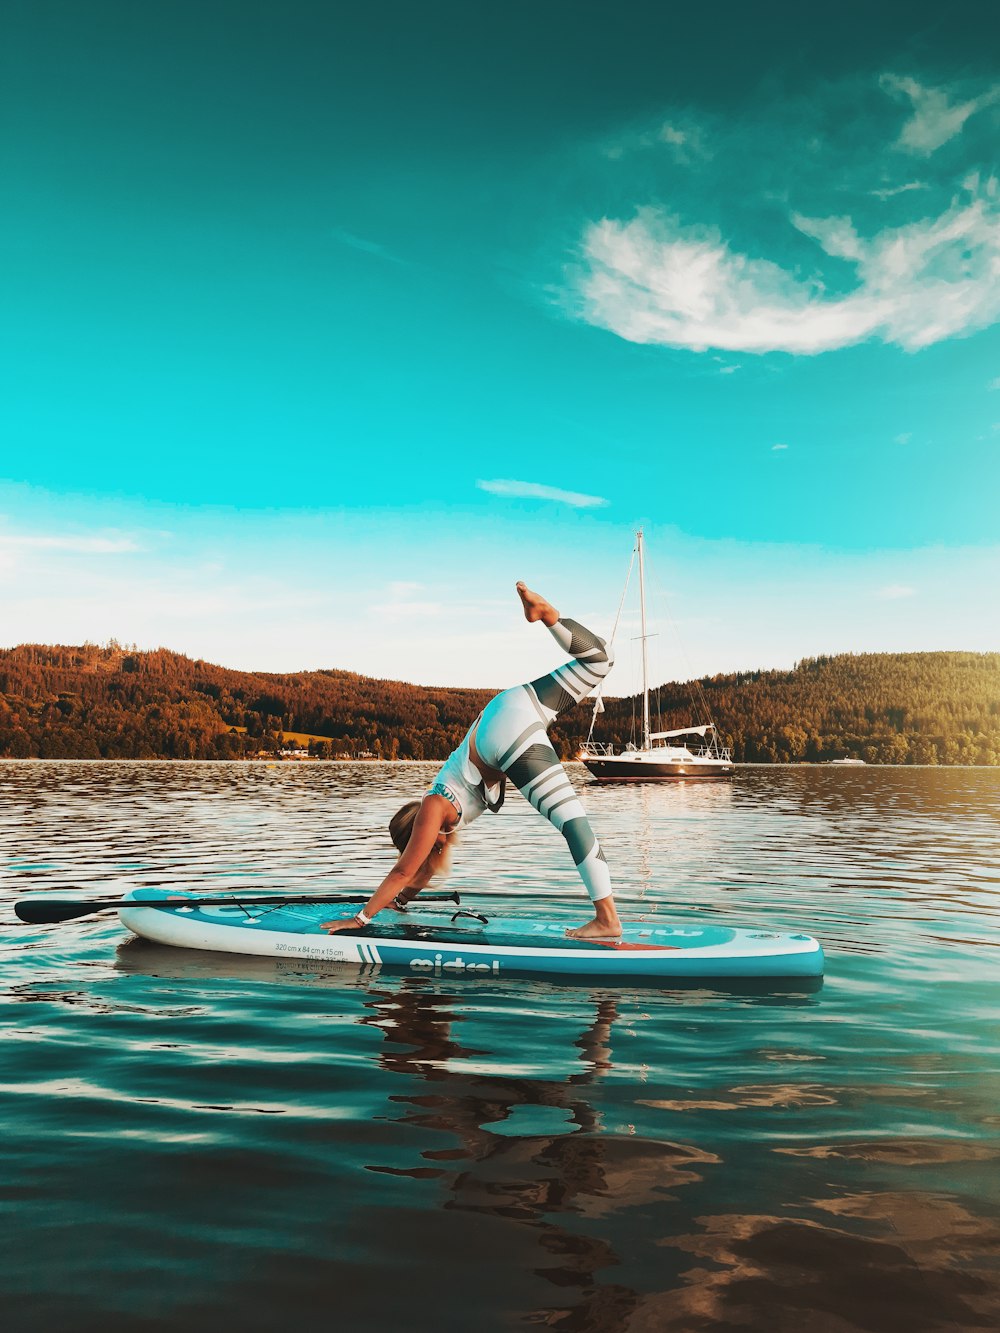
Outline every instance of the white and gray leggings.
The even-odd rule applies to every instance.
[[[484,710],[475,733],[475,746],[482,761],[490,767],[503,772],[539,813],[545,816],[565,839],[592,901],[597,901],[612,894],[611,877],[604,855],[576,792],[548,738],[547,728],[561,711],[593,691],[612,668],[613,656],[603,640],[572,619],[560,619],[549,630],[562,649],[570,652],[573,659],[536,681],[506,690],[495,697]]]

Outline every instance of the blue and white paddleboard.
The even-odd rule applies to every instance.
[[[546,977],[621,978],[817,977],[823,974],[824,956],[820,944],[811,935],[694,924],[661,925],[642,918],[627,923],[621,941],[583,941],[567,938],[565,922],[526,916],[487,917],[459,908],[414,907],[404,914],[387,911],[368,927],[330,935],[321,929],[321,922],[354,915],[356,905],[311,903],[282,906],[241,906],[235,894],[233,905],[142,907],[140,903],[181,896],[175,891],[146,889],[129,892],[119,913],[123,925],[136,935],[158,943],[194,949],[389,968],[419,975],[490,977],[527,974]]]

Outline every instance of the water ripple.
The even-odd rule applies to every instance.
[[[0,1180],[0,1212],[7,1226],[7,1324],[16,1328],[214,1329],[222,1312],[242,1330],[347,1327],[505,1330],[531,1323],[581,1333],[747,1327],[944,1330],[1000,1327],[1000,972],[1000,779],[986,770],[744,768],[733,785],[600,788],[572,772],[604,845],[627,913],[811,930],[828,951],[823,989],[767,984],[620,987],[375,976],[299,962],[187,953],[126,938],[112,916],[43,929],[15,924],[6,904],[28,892],[115,894],[137,885],[314,892],[374,887],[393,859],[384,828],[397,804],[425,786],[431,766],[5,762],[0,764],[1,1080],[8,1168]],[[493,910],[539,910],[571,922],[587,907],[560,839],[514,794],[499,819],[483,819],[463,837],[454,862],[456,887]]]

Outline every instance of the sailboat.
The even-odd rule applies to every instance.
[[[647,649],[647,634],[643,529],[638,529],[632,563],[637,559],[640,597],[642,684],[642,742],[640,746],[630,743],[618,754],[611,745],[594,742],[592,738],[597,715],[604,710],[599,692],[596,699],[588,737],[577,756],[598,782],[636,782],[718,779],[731,777],[735,770],[730,749],[719,743],[717,730],[711,722],[659,732],[651,731]],[[630,563],[626,592],[632,568]]]

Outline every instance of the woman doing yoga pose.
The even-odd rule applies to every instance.
[[[504,787],[508,778],[563,836],[594,906],[594,919],[567,934],[577,938],[617,938],[621,933],[607,863],[579,799],[546,733],[557,714],[594,690],[610,670],[614,659],[603,640],[573,620],[562,619],[550,603],[518,582],[517,588],[528,622],[542,621],[572,660],[535,681],[503,691],[490,702],[441,769],[423,799],[405,804],[390,821],[390,835],[402,855],[371,898],[355,918],[324,923],[329,932],[365,926],[378,911],[391,904],[400,909],[448,865],[447,837],[489,809],[496,813],[503,801]]]

